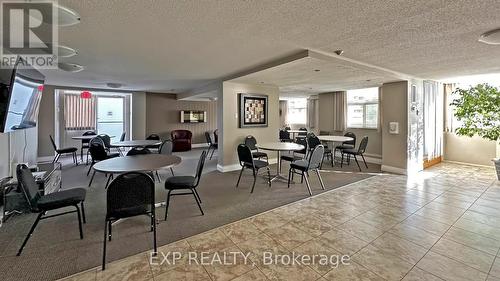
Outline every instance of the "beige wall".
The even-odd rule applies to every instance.
[[[382,130],[382,168],[384,171],[384,166],[402,170],[406,170],[407,166],[407,136],[408,132],[407,128],[408,120],[408,114],[407,110],[408,104],[408,81],[403,81],[401,82],[387,83],[382,85],[381,90],[381,96]],[[389,122],[399,122],[399,134],[389,134]],[[392,170],[386,169],[388,171]]]
[[[496,154],[496,145],[494,141],[490,141],[476,136],[472,137],[458,136],[453,133],[444,133],[444,160],[468,163],[489,166],[493,165],[492,160]]]
[[[213,132],[217,127],[217,101],[191,101],[177,100],[175,94],[146,93],[146,135],[153,133],[159,134],[164,139],[170,138],[170,131],[178,129],[183,129],[190,130],[193,134],[192,144],[205,144],[206,140],[204,134],[206,131]],[[207,112],[207,123],[180,123],[180,110],[201,110]]]
[[[132,122],[131,133],[132,139],[145,139],[146,135],[146,93],[142,92],[137,92],[132,94]]]
[[[53,156],[54,152],[49,136],[50,135],[54,136],[55,128],[55,86],[45,86],[43,91],[42,98],[40,105],[39,113],[38,128],[38,157]]]
[[[238,145],[243,142],[244,138],[248,135],[253,135],[259,143],[270,142],[275,142],[279,140],[279,128],[280,124],[279,111],[279,91],[278,87],[261,85],[244,84],[229,82],[223,82],[223,110],[222,114],[223,118],[223,157],[219,158],[219,165],[225,167],[231,165],[238,165],[238,159],[236,150]],[[268,95],[269,111],[268,127],[238,128],[238,93],[247,93]],[[276,158],[275,153],[269,152],[269,158]]]

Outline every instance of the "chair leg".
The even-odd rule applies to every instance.
[[[309,181],[307,176],[303,174],[305,173],[303,171],[302,175],[305,180],[308,191],[310,195],[311,196],[312,196],[312,192],[311,190]]]
[[[193,189],[195,194],[198,199],[199,203],[202,203],[201,198],[198,193],[196,189]]]
[[[93,160],[88,170],[87,175],[88,176],[94,164]]]
[[[236,186],[237,187],[238,187],[242,174],[242,173],[244,169],[244,168],[243,166],[240,172]]]
[[[154,250],[154,254],[152,255],[156,256],[157,254],[157,238],[156,225],[155,208],[153,203],[152,212],[153,230],[153,236]]]
[[[253,178],[253,183],[251,191],[251,193],[253,193],[257,177],[255,170],[253,172],[253,176],[254,180]]]
[[[113,178],[113,174],[110,174],[108,177],[105,187],[105,189],[107,189],[112,178]]]
[[[108,221],[105,221],[103,245],[103,251],[102,264],[102,268],[103,272],[105,270],[106,256],[106,245],[108,233],[108,228],[107,230],[108,225]]]
[[[271,176],[269,167],[265,167],[267,168],[268,179],[269,185],[271,188]]]
[[[292,168],[289,168],[288,178],[287,185],[289,189],[290,187],[291,176],[292,172]]]
[[[34,230],[39,222],[41,218],[45,212],[40,212],[42,213],[39,213],[28,234],[23,242],[23,243],[18,251],[17,256],[20,256],[24,248],[32,234],[33,234]]]
[[[356,156],[355,154],[354,157],[356,163],[358,167],[360,172],[362,171]]]
[[[321,176],[320,173],[319,169],[316,169],[315,172],[316,172],[320,182],[321,186],[322,189],[325,190],[324,184]]]
[[[83,161],[83,146],[80,151],[80,156],[82,163]]]
[[[158,179],[158,182],[161,183],[161,179],[158,173],[158,171],[155,171],[156,175]]]
[[[170,170],[173,177],[174,175],[174,173],[173,168],[170,168]]]
[[[210,157],[210,161],[212,159],[215,149],[214,147],[212,150],[212,152]]]
[[[165,215],[164,220],[166,221],[167,219],[169,204],[171,192],[171,190],[168,191],[166,202],[165,213]]]
[[[80,207],[81,211],[84,225],[86,222],[86,218],[84,206],[84,202],[82,201],[80,205],[82,206]]]
[[[96,171],[94,170],[91,178],[88,186],[89,188],[91,185],[93,180],[96,173]]]
[[[368,167],[366,161],[363,154],[361,154],[363,161],[366,167],[367,169]]]
[[[75,206],[77,213],[78,221],[79,225],[80,239],[83,239],[83,235],[82,222],[80,210],[77,203],[76,205],[75,205]]]
[[[108,241],[111,241],[112,239],[112,221],[108,221],[108,238],[107,236]]]
[[[195,190],[191,190],[192,193],[198,206],[200,211],[203,216],[204,214],[204,213],[200,204],[198,201],[198,200],[194,191]]]
[[[344,156],[344,154],[342,151],[341,154],[341,169],[343,165]]]

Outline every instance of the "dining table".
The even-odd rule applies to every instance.
[[[335,148],[337,145],[341,145],[344,142],[355,140],[353,138],[344,136],[328,135],[320,135],[318,136],[317,136],[320,141],[325,142],[329,142],[333,144],[332,151],[332,153],[335,153]],[[335,159],[335,155],[333,155],[334,160]]]
[[[152,146],[161,145],[162,142],[159,140],[131,140],[127,141],[123,141],[115,142],[110,145],[113,147],[141,147]]]
[[[289,179],[280,173],[281,169],[281,152],[284,151],[299,151],[304,149],[306,148],[302,145],[296,143],[284,142],[266,142],[264,143],[258,143],[256,146],[257,148],[270,151],[276,151],[277,153],[277,170],[276,174],[272,177],[271,181],[279,180],[286,181]]]
[[[98,136],[97,134],[95,135],[84,135],[70,137],[73,139],[76,140],[90,140]],[[113,135],[108,136],[111,138],[115,138],[115,136]]]

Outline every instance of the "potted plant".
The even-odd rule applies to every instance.
[[[456,98],[452,101],[451,105],[455,107],[454,115],[462,124],[454,132],[458,135],[471,137],[475,135],[496,142],[496,158],[492,159],[495,164],[498,179],[500,180],[500,91],[498,88],[485,84],[479,84],[468,89],[462,89],[458,88],[452,93]]]

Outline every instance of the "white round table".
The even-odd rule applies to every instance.
[[[81,136],[73,136],[72,139],[77,140],[90,140],[98,136],[99,135],[87,135],[83,136],[83,135]],[[113,135],[108,136],[111,138],[112,138],[116,137]]]
[[[267,150],[272,151],[276,151],[277,153],[277,172],[271,180],[271,181],[278,180],[288,180],[288,179],[280,174],[281,166],[280,160],[281,156],[281,151],[299,151],[305,149],[305,146],[294,143],[284,142],[268,142],[266,143],[260,143],[256,145],[259,149]]]
[[[157,145],[161,145],[162,142],[158,140],[133,140],[129,141],[124,141],[116,142],[111,144],[112,147],[141,147]]]
[[[326,142],[330,142],[333,144],[332,151],[333,155],[335,152],[335,148],[339,142],[340,144],[347,141],[351,141],[354,139],[350,137],[341,136],[329,135],[319,135],[321,136],[317,136],[320,141]],[[335,155],[331,156],[335,159]],[[332,167],[333,165],[333,160],[332,162]]]

